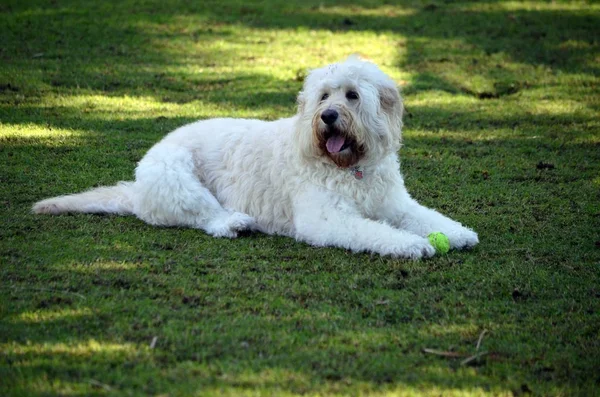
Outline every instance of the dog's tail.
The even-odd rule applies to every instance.
[[[100,187],[82,193],[60,196],[40,201],[33,206],[32,211],[38,214],[48,214],[55,215],[63,213],[71,213],[75,212],[84,213],[111,213],[124,215],[133,213],[133,182],[119,182],[117,185],[109,187]]]

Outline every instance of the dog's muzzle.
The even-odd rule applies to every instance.
[[[347,109],[342,108],[338,109],[330,107],[315,115],[313,122],[313,126],[317,145],[325,155],[339,167],[344,168],[354,166],[364,154],[364,148],[362,144],[358,143],[352,132],[354,123],[351,115]]]

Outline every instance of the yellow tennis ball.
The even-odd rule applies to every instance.
[[[428,235],[428,239],[431,244],[435,249],[436,253],[443,254],[447,253],[450,249],[450,243],[448,237],[444,234],[440,232],[433,232]]]

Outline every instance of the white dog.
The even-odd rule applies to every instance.
[[[471,247],[478,243],[478,235],[471,230],[431,209],[423,207],[409,196],[399,169],[398,152],[400,148],[403,106],[395,83],[373,63],[351,57],[344,62],[312,71],[308,76],[298,97],[298,115],[270,122],[242,119],[213,119],[195,122],[175,130],[153,147],[138,164],[134,182],[122,182],[112,187],[102,187],[78,194],[57,197],[38,202],[32,209],[37,213],[57,214],[69,212],[132,214],[152,225],[193,227],[217,237],[236,237],[240,230],[254,230],[291,237],[316,246],[336,246],[358,252],[367,251],[395,257],[418,258],[432,256],[436,252],[426,237],[430,232],[439,231],[447,235],[452,248]]]

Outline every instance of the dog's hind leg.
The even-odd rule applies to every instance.
[[[141,219],[150,224],[164,226],[183,226],[201,229],[212,236],[235,238],[240,230],[255,229],[255,219],[246,214],[224,209],[215,197],[200,181],[194,171],[195,167],[193,156],[189,149],[176,145],[160,144],[150,150],[146,156],[141,160],[136,170],[134,214]]]

